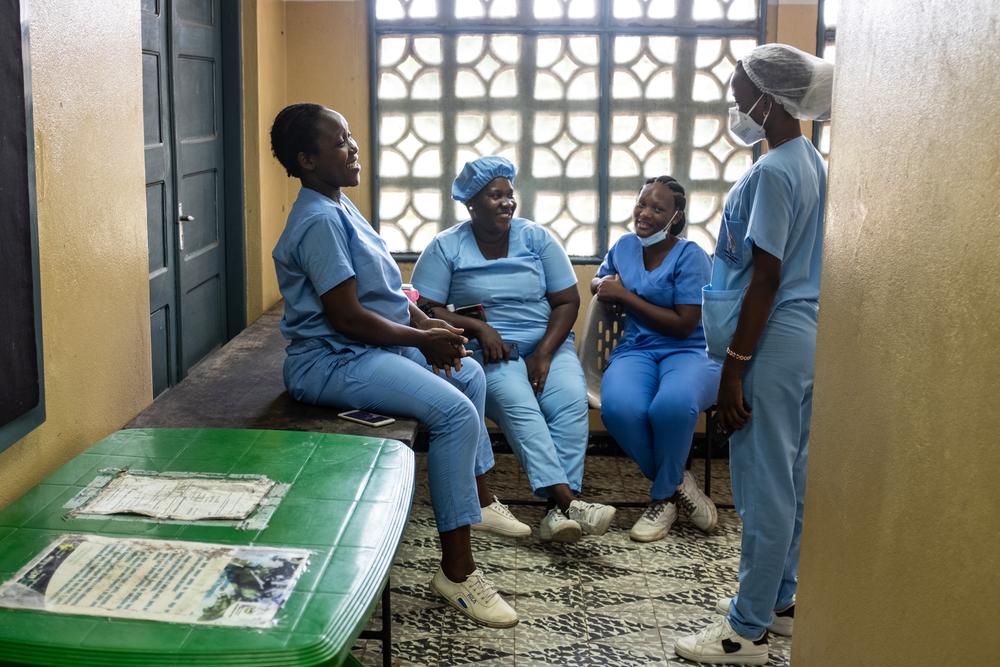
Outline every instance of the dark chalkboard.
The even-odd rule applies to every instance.
[[[22,14],[19,0],[0,0],[0,428],[30,413],[41,402],[41,389],[36,307],[37,261],[33,251],[33,161],[30,143],[30,121],[25,103],[26,98],[25,63],[22,48]]]

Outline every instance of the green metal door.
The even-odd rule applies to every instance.
[[[227,310],[222,71],[222,39],[219,0],[141,0],[147,209],[153,385],[155,396],[184,377],[192,366],[227,339]]]

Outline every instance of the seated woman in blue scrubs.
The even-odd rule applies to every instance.
[[[411,278],[425,308],[475,338],[485,366],[487,385],[486,414],[499,424],[528,477],[533,492],[554,504],[540,523],[540,538],[546,541],[573,542],[583,534],[604,534],[616,512],[613,507],[579,501],[589,429],[585,381],[570,332],[578,313],[580,301],[574,272],[565,251],[541,225],[515,216],[514,165],[502,157],[489,156],[467,163],[453,184],[452,197],[466,205],[472,218],[437,235],[418,260]],[[481,304],[485,311],[485,321],[448,311],[446,305],[462,306]]]
[[[431,583],[434,590],[475,622],[492,627],[511,627],[519,621],[516,613],[477,567],[470,546],[470,525],[481,521],[481,509],[495,501],[482,477],[494,464],[484,420],[485,379],[480,365],[467,359],[461,330],[429,317],[412,305],[401,290],[401,275],[384,242],[341,189],[359,185],[358,149],[343,115],[317,104],[294,104],[279,112],[270,131],[273,153],[291,177],[299,177],[302,187],[273,253],[280,290],[285,302],[281,330],[289,342],[284,370],[285,385],[296,400],[341,409],[361,409],[416,418],[430,428],[428,467],[431,497],[442,548],[441,564]]]
[[[678,504],[685,509],[694,525],[708,533],[717,526],[717,509],[685,469],[699,412],[713,404],[719,383],[719,365],[708,358],[701,323],[701,290],[710,278],[710,258],[697,244],[677,237],[685,225],[686,190],[671,176],[648,179],[640,191],[633,212],[635,233],[622,236],[609,251],[590,287],[599,300],[624,309],[626,326],[603,374],[601,389],[602,419],[611,434],[651,482],[651,503],[629,532],[633,540],[647,542],[664,538],[678,516]]]

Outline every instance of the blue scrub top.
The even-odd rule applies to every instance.
[[[533,348],[542,338],[547,327],[551,309],[545,295],[571,287],[577,282],[570,260],[563,249],[543,227],[527,219],[513,218],[511,222],[507,257],[491,260],[484,259],[473,234],[471,221],[464,222],[438,234],[419,257],[412,275],[412,283],[424,298],[443,304],[453,304],[458,307],[481,303],[485,307],[487,322],[506,340],[516,342],[527,350]]]
[[[350,199],[342,193],[340,203],[303,186],[288,217],[287,223],[272,253],[280,290],[286,302],[281,327],[283,335],[290,340],[289,353],[316,346],[319,341],[336,353],[359,352],[369,347],[337,332],[326,318],[320,296],[350,278],[357,279],[357,297],[361,305],[389,320],[401,324],[409,324],[409,301],[401,290],[401,275],[383,240],[372,228]]]
[[[677,305],[702,305],[702,288],[709,280],[711,273],[711,262],[708,256],[696,243],[680,238],[658,267],[649,272],[644,267],[641,241],[635,234],[628,234],[621,237],[610,250],[595,275],[601,277],[618,274],[625,288],[652,304],[670,309]],[[700,322],[690,336],[680,339],[665,335],[649,327],[646,322],[633,313],[627,313],[622,337],[612,353],[619,353],[635,349],[650,350],[705,349],[705,336]]]
[[[780,285],[773,306],[775,310],[784,303],[796,300],[818,301],[819,294],[826,184],[826,168],[820,154],[809,140],[801,136],[769,151],[754,164],[730,190],[724,208],[711,279],[711,289],[715,291],[742,290],[749,284],[752,271],[752,245],[756,246],[782,261]]]

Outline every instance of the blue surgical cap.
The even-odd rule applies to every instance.
[[[497,156],[486,156],[466,163],[460,174],[454,181],[452,187],[452,198],[463,203],[467,202],[477,195],[486,185],[496,178],[503,177],[513,182],[516,175],[516,168],[510,161],[505,158]]]

